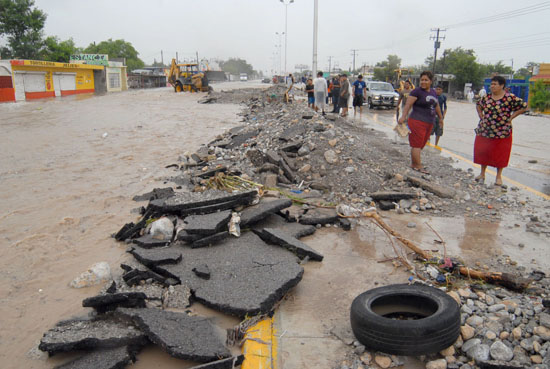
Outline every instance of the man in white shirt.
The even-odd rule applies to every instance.
[[[479,95],[480,99],[481,99],[487,95],[487,93],[484,87],[483,86],[479,92]]]
[[[313,80],[314,89],[315,105],[315,109],[317,112],[320,107],[322,111],[322,115],[325,115],[326,98],[328,94],[328,89],[327,82],[325,78],[323,78],[323,72],[319,71],[317,74],[317,78]]]

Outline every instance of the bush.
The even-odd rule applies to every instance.
[[[537,111],[542,112],[547,111],[545,110],[550,110],[550,85],[546,84],[541,80],[535,82],[533,89],[531,89],[532,95],[529,102],[530,107]]]

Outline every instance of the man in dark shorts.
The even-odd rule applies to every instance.
[[[362,108],[364,101],[364,96],[366,96],[366,84],[363,80],[363,76],[359,75],[357,80],[353,83],[353,99],[354,115],[356,115],[357,111],[357,107],[359,107],[360,114],[362,114]]]
[[[347,76],[345,73],[341,75],[340,84],[340,88],[339,105],[342,110],[341,116],[345,118],[348,114],[348,100],[350,96],[349,94],[350,84],[347,78]]]
[[[438,101],[443,118],[445,118],[446,113],[447,109],[447,97],[443,93],[443,88],[440,84],[435,88],[438,100]],[[443,134],[443,127],[439,125],[439,119],[436,115],[436,118],[432,133],[432,135],[436,136],[435,142],[435,146],[439,146],[438,145],[440,138]]]
[[[314,88],[314,86],[311,78],[310,77],[307,81],[305,88],[308,98],[308,107],[315,108]]]
[[[340,85],[340,74],[332,79],[332,97],[333,109],[332,113],[339,113],[339,105]]]

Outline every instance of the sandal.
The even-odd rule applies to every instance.
[[[479,182],[483,183],[485,179],[485,177],[480,175],[474,178],[475,182]]]
[[[500,180],[496,180],[494,185],[496,186],[500,186],[499,187],[503,185],[503,184],[502,180],[498,181]]]
[[[426,169],[425,167],[421,168],[416,168],[412,167],[413,170],[419,172],[423,174],[429,175],[430,174]]]

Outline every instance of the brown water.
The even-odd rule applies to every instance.
[[[140,205],[130,199],[134,196],[164,185],[161,179],[174,173],[172,169],[163,169],[186,151],[193,151],[225,130],[239,124],[237,114],[241,108],[236,105],[198,105],[199,94],[176,94],[169,88],[151,90],[132,91],[102,96],[82,96],[0,105],[0,256],[0,358],[3,368],[49,368],[67,358],[47,360],[38,351],[31,351],[38,343],[43,333],[61,319],[88,313],[81,305],[81,300],[98,292],[99,287],[76,289],[68,287],[69,282],[96,262],[107,261],[114,273],[119,273],[119,264],[126,258],[124,245],[116,242],[109,236],[137,216],[130,211]],[[182,368],[182,362],[150,348],[135,368],[147,367]]]

